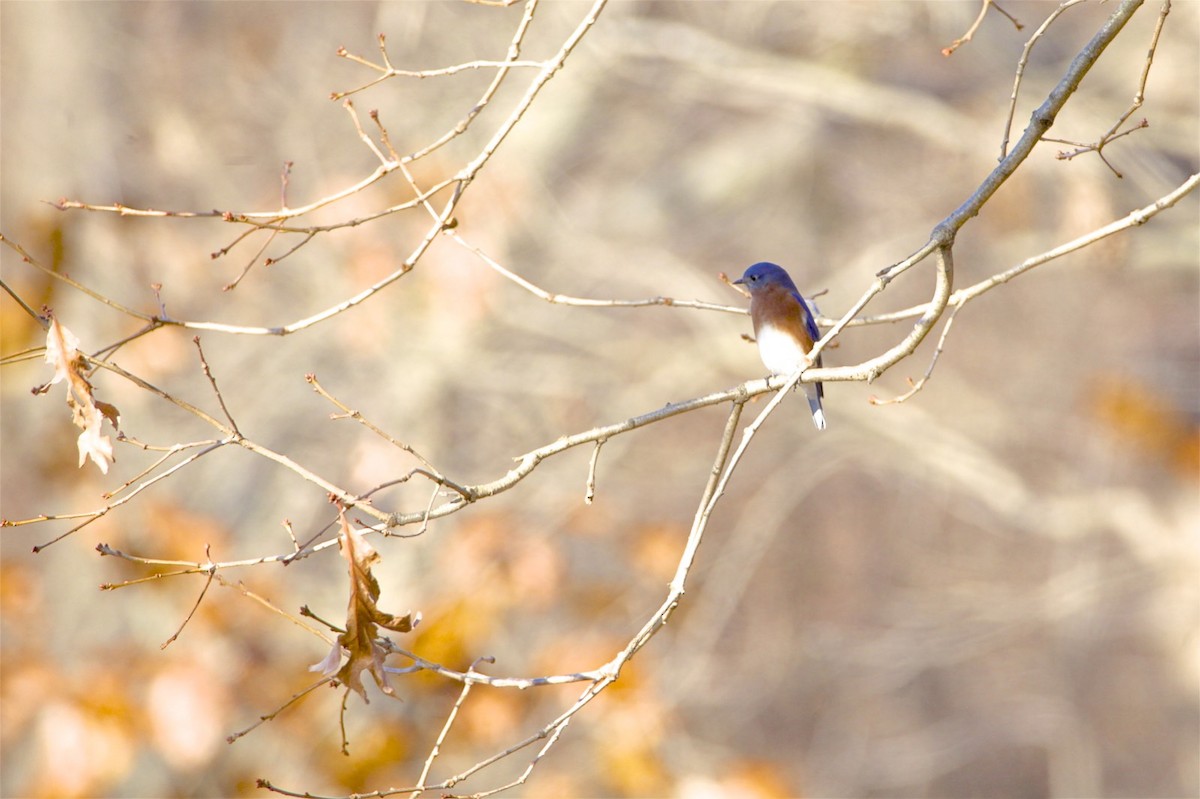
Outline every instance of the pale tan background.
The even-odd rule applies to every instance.
[[[871,407],[925,371],[932,344],[873,385],[828,385],[829,431],[818,437],[796,402],[775,414],[719,507],[681,610],[610,691],[579,716],[519,796],[1193,797],[1197,795],[1200,335],[1196,196],[1143,227],[1033,272],[965,308],[929,387],[904,406]],[[971,23],[976,2],[651,3],[615,2],[476,182],[459,211],[462,234],[547,290],[607,299],[662,295],[740,304],[715,276],[766,258],[783,263],[829,314],[840,314],[880,268],[913,251],[995,164],[1019,49],[1053,4],[1006,3],[1025,31],[995,16],[950,60],[938,52]],[[224,294],[254,247],[211,261],[235,230],[216,222],[133,220],[50,208],[59,197],[165,208],[263,210],[277,203],[279,165],[294,160],[293,205],[354,183],[377,164],[329,94],[371,77],[334,53],[338,45],[371,57],[383,31],[397,67],[427,68],[502,55],[521,12],[450,3],[4,3],[0,7],[1,230],[44,260],[119,301],[153,312],[153,281],[177,317],[278,325],[320,310],[390,272],[424,230],[426,217],[395,217],[329,235]],[[349,702],[350,758],[338,752],[338,695],[322,691],[231,747],[222,740],[308,683],[323,644],[231,591],[214,587],[181,638],[162,652],[204,584],[198,576],[102,593],[96,587],[147,573],[92,551],[99,541],[152,557],[232,559],[287,551],[282,518],[308,536],[329,519],[324,496],[289,473],[244,452],[220,452],[36,557],[29,550],[67,528],[43,524],[3,530],[1,790],[5,796],[256,796],[255,778],[334,795],[410,784],[458,689],[427,676],[394,680],[402,701]],[[440,240],[412,274],[353,312],[287,339],[203,335],[206,352],[242,430],[340,484],[359,491],[406,471],[412,461],[344,422],[303,381],[307,372],[463,483],[496,479],[521,453],[562,436],[761,376],[744,316],[675,309],[590,310],[549,305],[503,281],[450,242]],[[724,413],[712,408],[609,442],[601,456],[596,504],[582,505],[588,451],[547,461],[521,488],[435,523],[421,539],[381,542],[383,607],[425,613],[413,647],[455,669],[491,653],[496,674],[530,675],[594,668],[612,656],[661,601],[715,449]],[[1149,203],[1200,167],[1200,5],[1175,2],[1140,113],[1152,124],[1108,149],[1121,181],[1091,155],[1060,163],[1045,144],[959,237],[958,284],[977,281]],[[49,367],[33,360],[3,368],[3,517],[87,510],[150,461],[126,446],[110,476],[75,468],[74,432],[59,392],[32,398]],[[465,767],[540,727],[577,695],[572,687],[523,693],[476,690],[433,774]],[[470,72],[451,79],[389,82],[357,98],[360,109],[378,108],[401,152],[424,146],[465,113],[489,77]],[[1087,80],[1053,132],[1092,139],[1127,108],[1158,7],[1149,2]],[[345,611],[342,563],[330,552],[295,565],[229,573],[292,613],[303,603],[331,619]],[[137,324],[34,272],[4,249],[2,277],[32,302],[49,304],[90,350],[135,331]],[[117,363],[215,412],[187,332],[165,330],[121,350]],[[1072,8],[1033,54],[1014,133],[1113,7]],[[108,375],[97,391],[121,409],[127,432],[158,445],[212,436],[198,421]],[[421,164],[422,180],[450,175],[485,141],[525,82],[515,79],[465,139]],[[525,55],[547,58],[587,7],[554,2],[539,9]],[[901,327],[851,331],[828,360],[853,364],[901,336]],[[39,345],[37,331],[4,296],[3,354]],[[397,179],[321,217],[356,216],[408,196]],[[889,290],[879,311],[927,298],[924,267]],[[523,755],[461,788],[482,791],[524,768]],[[383,496],[393,508],[421,509],[428,494],[407,488]]]

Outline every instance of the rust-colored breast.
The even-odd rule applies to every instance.
[[[782,286],[771,285],[752,298],[751,309],[752,324],[757,338],[762,327],[769,320],[771,325],[781,331],[786,331],[794,336],[806,353],[812,348],[813,341],[807,330],[801,306],[788,289]]]

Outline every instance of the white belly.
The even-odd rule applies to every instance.
[[[807,362],[806,355],[797,342],[790,336],[777,330],[774,326],[763,325],[757,333],[757,341],[760,357],[765,366],[772,374],[785,375],[793,373]]]

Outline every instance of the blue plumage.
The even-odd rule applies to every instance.
[[[811,309],[786,271],[776,264],[761,261],[749,267],[735,283],[746,286],[751,296],[751,315],[760,356],[765,366],[774,374],[790,374],[809,364],[808,353],[821,336]],[[826,422],[822,407],[823,383],[803,383],[802,386],[808,399],[815,427],[825,430]],[[817,355],[814,365],[821,367],[821,356]]]

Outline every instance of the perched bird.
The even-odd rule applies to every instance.
[[[807,354],[820,336],[812,311],[785,270],[774,263],[760,262],[748,267],[743,276],[732,282],[746,286],[750,293],[751,303],[750,308],[754,332],[761,360],[771,373],[777,375],[790,375],[802,367],[811,364]],[[812,414],[814,424],[820,431],[827,427],[822,405],[823,383],[802,383]],[[821,367],[821,356],[817,355],[814,366]]]

